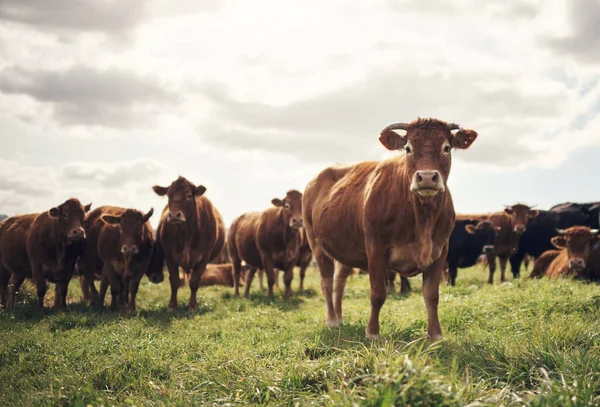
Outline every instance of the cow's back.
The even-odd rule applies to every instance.
[[[564,276],[568,273],[568,255],[566,250],[560,250],[559,252],[550,263],[546,270],[545,275],[551,278],[556,278]],[[550,253],[549,256],[553,256]]]
[[[548,250],[542,254],[535,260],[534,264],[533,269],[530,275],[530,278],[536,278],[544,276],[548,270],[552,262],[560,255],[561,251],[559,250]]]
[[[0,260],[9,272],[21,274],[31,277],[30,261],[27,252],[27,243],[28,233],[34,221],[38,214],[28,214],[30,215],[15,216],[7,219],[0,223]]]

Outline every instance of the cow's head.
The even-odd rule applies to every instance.
[[[451,148],[466,149],[475,141],[477,134],[474,130],[464,130],[457,124],[440,121],[436,119],[418,119],[410,123],[393,123],[384,128],[381,132],[380,141],[388,150],[397,150],[404,149],[406,153],[406,163],[408,175],[411,179],[410,190],[422,198],[427,199],[433,197],[446,190],[446,183],[451,169]],[[403,136],[395,131],[402,130],[406,132]],[[456,133],[451,132],[458,129]]]
[[[491,254],[494,250],[494,244],[495,238],[501,228],[496,226],[488,221],[481,221],[475,225],[469,224],[465,225],[465,230],[470,234],[474,235],[477,240],[482,246],[482,252],[485,254]]]
[[[167,222],[176,223],[182,223],[194,216],[196,212],[196,197],[203,195],[207,189],[203,186],[196,186],[186,179],[180,176],[167,187],[162,187],[157,185],[153,186],[153,191],[160,196],[168,195],[168,205],[169,211],[167,217]]]
[[[513,228],[513,232],[519,234],[523,234],[526,230],[527,224],[529,219],[537,217],[539,215],[539,211],[531,208],[534,208],[523,204],[515,204],[517,205],[509,206],[505,205],[505,213],[511,216],[511,223]]]
[[[127,209],[120,215],[112,215],[106,214],[101,217],[102,221],[110,225],[115,225],[119,227],[120,235],[119,245],[120,245],[122,254],[127,257],[138,254],[141,248],[145,223],[149,220],[153,213],[153,208],[151,208],[148,213],[144,214],[136,209]]]
[[[51,208],[48,212],[49,216],[56,219],[60,233],[70,242],[77,241],[85,238],[86,236],[82,225],[85,215],[91,208],[91,203],[84,207],[77,198],[70,198],[62,204],[60,206]]]
[[[289,227],[296,229],[303,227],[302,208],[302,193],[296,190],[291,190],[287,192],[285,199],[274,198],[272,201],[273,205],[277,207],[282,208],[284,216],[288,223]]]
[[[594,244],[600,240],[599,229],[593,229],[583,226],[575,226],[564,230],[556,229],[560,236],[553,237],[551,241],[553,245],[559,249],[566,249],[569,261],[568,264],[569,271],[577,275],[584,271],[588,263],[590,249]]]

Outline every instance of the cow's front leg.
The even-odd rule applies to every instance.
[[[367,254],[368,258],[368,269],[371,288],[370,292],[371,306],[371,311],[367,328],[366,329],[366,335],[368,339],[375,340],[379,338],[380,331],[379,320],[380,311],[386,299],[387,295],[386,279],[387,275],[386,271],[385,250],[381,249],[381,245],[373,244],[368,250]]]
[[[429,267],[423,274],[423,295],[428,315],[428,321],[427,326],[428,336],[430,340],[435,341],[439,340],[443,338],[442,332],[438,316],[439,290],[439,286],[441,279],[443,270],[445,266],[448,250],[448,246],[446,245],[443,250],[440,258]]]

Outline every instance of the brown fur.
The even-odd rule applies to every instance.
[[[535,260],[533,269],[530,275],[530,278],[539,278],[545,275],[548,268],[553,261],[561,254],[561,250],[550,250],[545,252],[541,255]]]
[[[442,337],[437,312],[440,279],[446,260],[449,238],[454,226],[455,213],[447,183],[451,165],[450,147],[468,148],[478,135],[473,130],[461,130],[452,135],[445,123],[434,119],[420,119],[409,124],[406,136],[390,131],[383,131],[380,140],[385,147],[391,150],[406,148],[408,153],[379,162],[364,162],[355,165],[328,167],[307,185],[303,200],[305,224],[310,243],[321,273],[321,285],[327,304],[327,326],[338,327],[342,318],[342,297],[350,267],[368,270],[371,284],[371,313],[366,332],[370,340],[379,336],[379,314],[387,296],[386,281],[389,271],[398,271],[405,277],[423,274],[423,293],[428,313],[428,335],[434,340]],[[412,189],[418,176],[417,171],[436,171],[443,182],[444,189],[437,189],[434,196],[425,196],[430,190]],[[333,259],[343,264],[335,268]]]
[[[301,235],[302,243],[300,247],[300,252],[296,266],[300,268],[300,282],[299,291],[302,293],[304,290],[304,282],[306,271],[311,262],[313,258],[312,248],[311,250],[305,228],[301,228]]]
[[[201,277],[200,282],[200,287],[213,286],[223,286],[232,287],[234,286],[233,269],[232,263],[224,263],[222,264],[209,264]],[[242,279],[245,277],[246,269],[242,267],[241,274]]]
[[[587,279],[592,279],[596,269],[600,266],[594,263],[598,258],[597,254],[592,252],[599,250],[597,247],[600,237],[597,232],[595,233],[591,232],[590,228],[585,226],[575,226],[569,228],[564,231],[563,235],[552,238],[552,243],[561,251],[548,266],[545,271],[545,275],[552,278],[557,278],[571,275],[576,278]],[[580,268],[575,268],[572,263],[575,259],[583,261],[584,265]]]
[[[231,262],[226,243],[223,247],[223,248],[217,257],[212,261],[211,260],[211,264],[226,264]]]
[[[169,202],[163,211],[157,231],[157,240],[158,252],[163,253],[169,273],[169,279],[171,287],[171,296],[168,307],[168,311],[174,311],[178,307],[177,294],[180,283],[178,272],[179,267],[191,274],[189,283],[191,295],[188,311],[197,311],[197,292],[201,276],[209,262],[213,261],[223,249],[225,238],[225,227],[221,216],[210,200],[203,195],[206,190],[203,186],[196,186],[184,178],[180,177],[168,187],[153,186],[154,191],[161,196],[168,195]],[[176,223],[176,216],[179,212],[185,215],[185,222]],[[152,269],[161,269],[159,261],[153,261]]]
[[[300,255],[301,235],[299,227],[301,224],[302,194],[297,191],[293,190],[288,192],[283,200],[273,199],[274,206],[262,212],[253,212],[242,215],[233,221],[229,231],[228,240],[228,248],[234,268],[234,287],[235,295],[239,295],[239,275],[241,268],[241,261],[245,262],[249,269],[246,275],[244,296],[248,298],[251,282],[258,268],[267,272],[268,292],[269,296],[273,296],[276,269],[284,271],[285,299],[291,295],[291,284],[293,276],[293,268],[297,264]],[[297,223],[292,222],[296,219]]]
[[[112,297],[111,304],[111,309],[116,309],[119,304],[127,304],[127,312],[136,313],[136,297],[141,279],[145,273],[152,258],[155,240],[153,231],[148,221],[152,214],[152,210],[145,215],[138,210],[107,206],[97,208],[83,221],[87,236],[86,246],[80,262],[83,267],[83,274],[89,286],[92,303],[96,304],[104,302],[105,289],[102,289],[100,299],[94,285],[94,279],[100,274],[105,282],[109,283]],[[122,253],[123,246],[135,246],[138,252],[134,254],[126,255]]]
[[[85,215],[91,204],[84,208],[76,198],[71,198],[59,206],[43,213],[17,216],[5,220],[0,226],[0,254],[2,266],[0,272],[0,296],[3,302],[11,309],[14,305],[15,296],[25,278],[33,278],[36,286],[38,300],[37,305],[38,309],[43,309],[45,295],[47,288],[47,282],[56,283],[54,309],[65,309],[68,285],[74,272],[76,261],[83,247],[84,234],[81,225]],[[8,289],[5,285],[8,275],[10,275]]]

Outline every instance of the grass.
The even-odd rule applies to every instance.
[[[70,312],[37,314],[33,298],[26,295],[14,313],[0,312],[0,404],[8,406],[105,405],[131,405],[140,406],[235,405],[462,406],[591,406],[600,404],[600,287],[570,280],[522,280],[487,286],[485,272],[480,268],[460,271],[457,288],[441,288],[440,317],[446,340],[432,345],[426,339],[426,313],[421,295],[420,278],[412,278],[413,292],[407,296],[394,295],[388,299],[381,313],[381,339],[371,344],[363,333],[369,313],[368,276],[354,276],[348,284],[344,309],[346,323],[338,330],[327,329],[324,324],[325,308],[316,271],[308,272],[306,293],[284,302],[279,291],[275,301],[269,301],[254,283],[250,300],[231,297],[232,289],[226,287],[201,289],[198,313],[188,314],[184,308],[190,295],[187,287],[180,290],[180,311],[170,315],[166,312],[169,290],[167,281],[157,286],[144,279],[138,298],[139,315],[133,317],[104,310],[97,312],[77,302],[70,304]],[[70,287],[70,296],[76,300],[81,295],[75,280]]]

